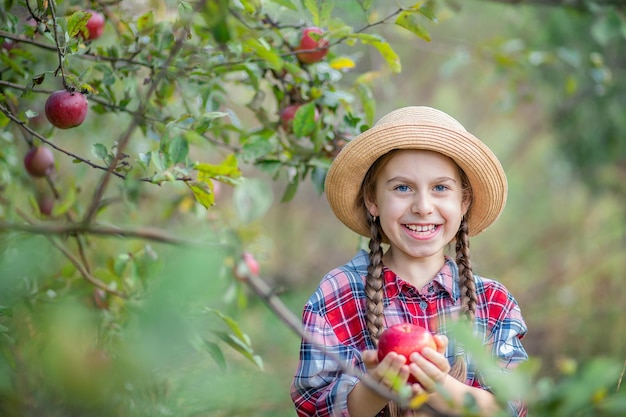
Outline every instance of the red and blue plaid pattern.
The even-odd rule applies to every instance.
[[[365,372],[361,356],[363,350],[375,348],[367,329],[365,316],[366,308],[365,281],[369,259],[366,251],[360,251],[349,263],[328,273],[322,280],[318,288],[305,305],[302,318],[305,331],[314,337],[314,341],[340,357],[346,362]],[[446,334],[446,324],[459,317],[461,306],[460,290],[458,283],[458,268],[451,258],[446,257],[445,264],[436,277],[423,288],[418,289],[394,274],[391,270],[384,268],[384,320],[386,328],[396,323],[409,322],[419,324],[434,333]],[[347,395],[357,382],[356,378],[342,372],[340,366],[311,343],[303,341],[301,345],[299,366],[293,381],[291,394],[298,416],[349,416],[347,409]],[[517,302],[504,286],[496,281],[475,276],[477,298],[475,330],[500,363],[503,370],[510,369],[527,359],[527,353],[520,342],[527,330]],[[484,379],[483,374],[472,365],[471,357],[465,355],[469,369],[466,384],[490,390]],[[527,413],[522,403],[510,402],[509,408],[512,415],[523,417]],[[446,355],[451,363],[460,351],[451,338]]]

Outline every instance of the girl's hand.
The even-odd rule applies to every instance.
[[[406,358],[392,351],[384,357],[382,361],[378,361],[378,355],[376,350],[366,350],[361,354],[369,375],[375,380],[392,390],[397,391],[401,388],[406,385],[410,373],[409,368],[406,364]]]
[[[450,370],[450,365],[444,354],[448,343],[447,337],[443,335],[435,335],[435,341],[438,349],[426,348],[421,353],[413,353],[410,358],[409,370],[412,375],[418,380],[418,384],[414,384],[413,389],[415,393],[421,393],[423,392],[432,393],[436,391],[437,386],[441,385],[447,377]]]

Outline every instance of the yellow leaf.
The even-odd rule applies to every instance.
[[[206,208],[208,208],[214,205],[214,199],[213,186],[212,182],[207,182],[203,183],[198,183],[194,184],[188,183],[187,184],[192,191],[197,201],[201,204]]]
[[[343,56],[335,58],[330,62],[330,67],[334,69],[339,70],[353,68],[355,67],[355,63],[350,58]]]
[[[409,407],[412,409],[416,409],[422,406],[428,400],[429,394],[425,392],[424,392],[413,397],[409,402]]]

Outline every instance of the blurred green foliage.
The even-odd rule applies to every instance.
[[[536,416],[621,416],[626,414],[626,391],[621,384],[624,368],[624,262],[626,157],[624,103],[626,25],[623,6],[588,2],[581,8],[495,5],[481,2],[427,1],[362,1],[223,0],[210,2],[97,3],[108,19],[104,36],[88,44],[73,36],[86,24],[80,2],[3,2],[0,33],[4,46],[0,54],[0,416],[261,416],[294,415],[288,392],[298,355],[299,339],[233,273],[243,252],[251,252],[262,264],[261,273],[296,317],[322,273],[348,259],[360,242],[340,226],[319,196],[330,160],[347,140],[373,123],[378,112],[406,104],[429,104],[451,112],[501,156],[510,179],[509,205],[500,222],[472,244],[476,268],[503,281],[518,298],[531,330],[525,341],[532,358],[499,393],[501,401],[522,394]],[[91,111],[84,125],[66,132],[52,128],[42,115],[45,96],[65,86],[88,92]],[[330,46],[328,56],[318,64],[302,65],[294,55],[300,31],[311,24],[323,27]],[[55,175],[35,180],[24,173],[22,159],[29,146],[50,146],[57,157]],[[282,127],[279,110],[291,104],[301,104],[290,131]],[[42,197],[55,200],[51,216],[42,212]],[[471,349],[471,337],[461,336]]]

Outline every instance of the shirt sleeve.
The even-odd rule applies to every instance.
[[[320,314],[315,311],[311,303],[307,303],[304,310],[303,317],[304,330],[313,337],[314,344],[306,340],[301,341],[300,359],[296,374],[292,383],[291,394],[298,417],[311,416],[321,417],[326,416],[337,416],[348,417],[347,402],[347,397],[358,381],[356,377],[344,373],[337,361],[329,357],[329,353],[345,363],[364,370],[360,352],[354,348],[346,346],[340,343],[332,328]],[[326,352],[317,346],[325,346]]]

